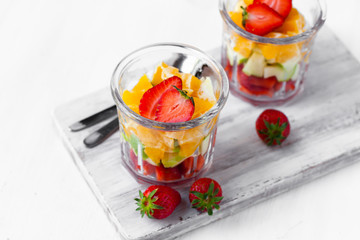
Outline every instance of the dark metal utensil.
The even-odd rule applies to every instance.
[[[98,145],[103,142],[119,129],[119,126],[118,117],[116,117],[107,124],[101,128],[97,130],[85,138],[83,142],[88,148],[92,148]]]
[[[86,118],[77,122],[76,122],[69,126],[70,130],[76,132],[92,126],[111,117],[116,115],[117,114],[117,110],[115,105],[112,106]]]

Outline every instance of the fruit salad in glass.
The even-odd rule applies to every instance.
[[[118,109],[121,139],[120,145],[122,162],[132,174],[139,180],[151,183],[174,184],[183,183],[201,175],[211,166],[215,142],[218,116],[227,99],[229,88],[227,76],[221,65],[199,50],[186,45],[168,44],[158,44],[143,48],[132,53],[123,59],[116,68],[111,82],[112,94]]]
[[[224,21],[222,51],[221,62],[227,73],[230,81],[230,89],[233,94],[255,105],[280,104],[285,102],[293,97],[302,89],[304,77],[308,67],[312,44],[316,34],[325,21],[325,3],[321,0],[220,0],[220,12]]]

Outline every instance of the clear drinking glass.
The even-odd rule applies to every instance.
[[[218,116],[228,97],[229,87],[227,76],[223,68],[215,60],[196,48],[190,46],[171,43],[163,43],[145,47],[133,52],[120,61],[113,74],[111,82],[111,92],[118,109],[118,115],[120,126],[121,142],[120,140],[121,158],[125,166],[136,179],[150,183],[173,184],[183,183],[199,176],[209,169],[212,163],[216,133]],[[161,62],[177,68],[184,73],[190,73],[197,76],[211,79],[214,94],[217,100],[215,104],[211,109],[201,116],[185,122],[171,123],[159,122],[145,118],[133,111],[124,103],[122,97],[124,90],[131,90],[145,73],[151,79],[156,68]]]
[[[326,6],[324,0],[293,0],[292,5],[297,11],[293,9],[288,16],[288,21],[268,35],[260,36],[249,33],[237,24],[241,24],[241,16],[234,14],[236,8],[240,9],[239,4],[245,0],[220,0],[220,12],[223,19],[223,33],[221,62],[229,77],[231,93],[255,105],[280,104],[292,98],[303,89],[303,83],[306,72],[308,68],[312,45],[315,37],[317,33],[324,23],[326,18]],[[299,25],[304,24],[304,31],[298,34],[294,32]],[[278,32],[286,32],[286,34],[279,34]]]

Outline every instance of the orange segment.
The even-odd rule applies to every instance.
[[[191,96],[192,96],[192,93],[195,92],[200,88],[202,81],[196,77],[191,74],[187,73],[181,73],[180,76],[181,80],[182,78],[183,86],[183,90],[187,91],[188,95]]]
[[[173,76],[177,76],[181,78],[181,74],[180,74],[178,69],[174,67],[166,65],[166,64],[162,62],[157,68],[153,76],[153,78],[151,82],[153,86],[157,85],[158,84],[164,80],[168,78]]]
[[[168,67],[168,65],[166,65],[163,61],[156,69],[155,73],[153,74],[152,83],[154,86],[162,81],[162,78],[161,77],[163,69]]]
[[[299,13],[297,9],[293,8],[292,8],[288,16],[285,20],[282,26],[281,26],[273,31],[278,32],[285,34],[287,34],[291,33],[291,35],[295,35],[304,32],[305,20],[302,14]]]
[[[146,75],[143,75],[140,79],[139,81],[131,91],[127,90],[126,89],[123,93],[122,98],[125,103],[130,109],[139,114],[139,107],[140,101],[143,95],[146,91],[152,87],[150,81]]]
[[[233,33],[231,37],[231,38],[235,45],[233,49],[235,51],[239,53],[244,57],[246,58],[249,57],[254,46],[255,45],[253,41],[247,39],[235,33]],[[237,11],[235,12],[229,12],[230,17],[237,25],[243,29],[244,29],[242,22],[243,17],[241,11]]]
[[[160,160],[163,159],[165,153],[162,149],[150,147],[146,147],[144,150],[144,151],[147,155],[152,161],[153,162],[149,161],[148,162],[153,164],[158,165],[160,164]]]
[[[257,46],[261,51],[266,60],[273,60],[273,61],[282,63],[296,56],[300,56],[301,55],[300,48],[301,47],[300,43],[297,43],[285,45],[265,44],[260,44],[260,42]],[[271,38],[282,38],[289,37],[289,35],[281,33],[276,32],[272,32],[264,36]]]
[[[243,29],[244,29],[242,22],[243,18],[242,13],[242,11],[230,11],[229,14],[230,17],[234,23]]]
[[[253,3],[254,0],[244,0],[244,1],[247,6]]]
[[[202,115],[212,108],[216,102],[215,101],[211,101],[204,99],[199,98],[197,97],[193,97],[193,98],[195,105],[195,109],[194,113],[192,117],[192,119],[194,119],[201,116]]]

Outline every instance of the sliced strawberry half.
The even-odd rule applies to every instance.
[[[175,76],[173,76],[163,81],[145,92],[140,101],[139,109],[140,115],[149,119],[154,120],[155,120],[156,115],[156,111],[158,103],[162,95],[168,90],[174,86],[180,89],[182,89],[182,81],[179,77]]]
[[[262,3],[256,3],[249,5],[245,10],[243,7],[243,25],[248,32],[258,35],[262,36],[270,32],[274,29],[282,25],[284,20],[281,15],[280,15],[274,10],[267,5]]]
[[[254,3],[262,3],[267,5],[285,19],[289,14],[292,8],[292,0],[254,0]]]
[[[194,112],[194,107],[195,109],[193,98],[188,96],[186,92],[181,90],[175,86],[168,90],[163,94],[158,102],[158,104],[155,115],[156,115],[155,121],[166,122],[182,122],[190,120]]]

